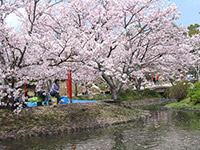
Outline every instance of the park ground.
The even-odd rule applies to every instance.
[[[92,99],[107,99],[107,101],[101,102],[90,103],[80,104],[65,104],[53,106],[40,106],[29,108],[24,108],[20,114],[15,114],[11,111],[7,109],[0,109],[0,140],[17,139],[21,139],[31,137],[53,135],[61,133],[65,133],[88,129],[98,128],[118,124],[137,121],[145,117],[150,115],[150,112],[146,111],[143,106],[156,105],[163,105],[168,104],[167,107],[170,108],[176,108],[180,109],[200,111],[200,106],[199,104],[192,107],[189,99],[185,99],[178,103],[171,103],[176,101],[168,98],[163,95],[158,94],[155,90],[155,88],[160,86],[153,86],[150,88],[139,91],[131,90],[122,90],[120,97],[121,97],[121,103],[112,103],[111,95],[107,94],[99,94],[93,95]],[[74,98],[81,99],[91,99],[90,95],[83,95]]]
[[[22,113],[15,115],[10,110],[0,109],[0,140],[13,139],[21,139],[31,137],[51,135],[58,134],[62,132],[70,132],[82,130],[95,128],[104,127],[117,124],[125,123],[133,121],[133,122],[150,115],[149,111],[139,109],[136,106],[149,104],[168,103],[169,101],[165,99],[146,99],[144,100],[126,101],[119,104],[115,104],[108,102],[103,102],[83,104],[75,104],[57,105],[56,107],[48,106],[40,106],[32,108],[27,108],[23,109]]]

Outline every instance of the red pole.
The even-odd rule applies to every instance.
[[[133,83],[135,81],[134,76],[135,75],[132,75]]]
[[[24,81],[24,95],[25,97],[26,89],[26,83]]]
[[[87,80],[86,82],[86,87],[85,85],[86,91],[86,95],[88,93],[87,84]]]
[[[69,70],[68,81],[68,85],[69,89],[68,87],[69,91],[68,89],[69,94],[68,92],[69,95],[70,103],[72,103],[72,85],[71,74],[71,70]]]

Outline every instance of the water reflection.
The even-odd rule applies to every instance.
[[[67,134],[63,134],[58,136],[38,138],[33,138],[22,141],[17,141],[0,143],[0,149],[4,150],[8,149],[13,150],[146,150],[144,149],[153,150],[185,150],[187,149],[192,150],[196,150],[200,149],[200,113],[182,112],[178,111],[164,110],[156,110],[152,112],[152,116],[145,118],[137,123],[130,123],[123,125],[118,125],[103,129],[92,130],[88,131],[84,131],[77,133]]]
[[[76,146],[72,144],[71,147],[72,150],[76,150]]]
[[[123,137],[123,133],[122,135],[123,132],[119,130],[115,132],[114,131],[114,135],[113,133],[115,143],[111,150],[125,150],[126,148],[125,143]]]

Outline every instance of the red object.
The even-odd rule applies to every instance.
[[[71,74],[71,70],[69,70],[69,74],[67,76],[68,80],[67,78],[67,93],[69,96],[70,101],[71,103],[72,97],[72,85]]]
[[[154,121],[157,121],[156,114],[156,112],[154,112]]]
[[[24,96],[26,96],[26,93],[25,95],[26,91],[26,83],[24,81]]]
[[[86,91],[86,95],[88,93],[87,82],[86,80],[86,87],[85,85]]]
[[[133,75],[132,74],[133,83],[135,80]]]
[[[156,75],[156,79],[159,79],[158,75],[157,77]]]

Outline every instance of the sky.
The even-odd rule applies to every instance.
[[[181,13],[180,19],[177,21],[175,22],[179,25],[183,25],[187,27],[188,26],[191,24],[195,24],[196,23],[200,24],[200,13],[199,15],[200,9],[200,0],[169,0],[172,2],[176,4],[179,8],[179,10]]]
[[[190,24],[194,24],[196,23],[200,24],[200,0],[168,0],[176,4],[179,8],[179,10],[181,13],[180,19],[177,21],[176,22],[178,26],[186,26],[186,27],[190,25]],[[18,30],[20,29],[19,22],[17,20],[15,15],[14,14],[10,16],[8,20],[9,26],[16,28],[16,30]]]

